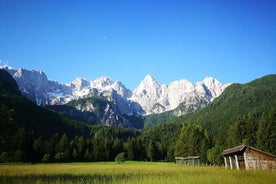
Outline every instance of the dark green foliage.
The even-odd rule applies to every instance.
[[[276,154],[276,109],[274,108],[267,113],[269,114],[263,113],[259,123],[259,127],[257,133],[257,147],[264,151],[270,152],[271,153]]]
[[[207,151],[210,147],[210,141],[209,136],[206,130],[204,129],[199,125],[188,124],[184,124],[178,139],[175,146],[175,156],[180,156],[184,157],[193,156],[200,156],[200,158],[201,162],[206,163],[207,161]]]
[[[41,162],[46,163],[52,162],[51,161],[51,155],[49,154],[45,154],[41,160]]]
[[[146,149],[147,159],[152,162],[152,161],[156,161],[160,159],[160,147],[156,144],[158,143],[152,140],[150,140],[148,144]]]
[[[217,145],[215,145],[215,146],[207,151],[207,159],[210,164],[215,165],[221,165],[223,162],[221,155],[221,154],[223,150],[223,148],[221,146]]]
[[[2,95],[6,95],[10,93],[18,95],[20,95],[20,92],[17,85],[16,81],[11,77],[9,73],[1,69],[0,70],[0,94]]]
[[[63,135],[60,139],[57,145],[55,152],[56,152],[55,156],[55,160],[59,162],[66,162],[70,161],[70,157],[69,142],[68,138],[65,133],[64,135],[63,133]]]
[[[125,154],[126,153],[122,152],[120,153],[115,157],[115,161],[120,164],[125,162],[126,158],[125,159]]]
[[[252,144],[256,142],[250,140],[257,136],[255,135],[256,131],[256,130],[252,132],[251,129],[256,129],[258,125],[257,123],[252,122],[252,119],[250,119],[246,116],[242,116],[244,117],[238,117],[237,119],[233,124],[229,126],[228,135],[226,141],[228,146],[231,147],[242,143],[247,144],[250,142],[251,144],[249,145],[255,146]]]
[[[174,161],[174,147],[180,133],[182,126],[181,124],[175,123],[165,123],[157,126],[152,127],[148,129],[144,130],[143,135],[142,135],[144,140],[147,142],[151,141],[152,140],[158,144],[161,145],[160,150],[161,148],[160,153],[161,159],[167,161]]]
[[[249,113],[250,114],[240,117],[238,117],[236,121],[231,125],[229,126],[228,135],[226,141],[228,147],[233,147],[240,144],[245,144],[253,146],[256,146],[257,140],[257,132],[259,124],[260,115],[259,114],[255,114]]]
[[[124,152],[123,141],[117,138],[113,141],[112,146],[112,148],[110,150],[110,157],[112,158],[116,156],[120,153]]]
[[[145,143],[144,145],[142,138],[140,137],[136,137],[138,138],[129,138],[127,142],[125,143],[124,147],[126,151],[127,159],[129,160],[133,160],[137,161],[142,160],[146,160]]]
[[[128,120],[129,122],[129,127],[137,129],[143,129],[144,127],[144,125],[145,117],[141,115],[129,115],[123,114],[122,116]]]
[[[66,105],[55,105],[51,106],[47,106],[47,108],[53,110],[62,114],[66,116],[71,119],[78,121],[80,121],[86,123],[90,125],[96,125],[100,124],[100,120],[98,119],[96,114],[93,112],[89,112],[87,111],[83,112],[79,110],[78,110],[74,107]]]
[[[173,111],[167,111],[165,112],[164,112],[160,114],[153,114],[145,116],[144,121],[144,129],[146,129],[153,126],[157,125],[161,123],[165,123],[169,121],[171,119],[175,117],[173,114]]]
[[[138,131],[134,129],[127,128],[115,127],[110,127],[98,125],[96,126],[92,126],[91,129],[90,135],[92,136],[96,136],[105,137],[108,139],[115,140],[113,139],[119,138],[120,140],[127,141],[129,137],[136,137],[142,134]]]

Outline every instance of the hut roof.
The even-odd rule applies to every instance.
[[[242,145],[232,148],[224,150],[223,149],[222,155],[227,155],[233,153],[240,152],[247,147],[245,146],[247,145]]]
[[[194,159],[198,159],[201,157],[199,156],[191,156],[187,157],[175,157],[176,160],[187,160]]]
[[[240,152],[246,150],[244,149],[249,148],[262,153],[273,157],[276,158],[276,156],[269,153],[267,153],[258,149],[257,149],[253,147],[251,147],[247,145],[242,145],[228,149],[224,150],[221,155],[228,155],[234,153]]]

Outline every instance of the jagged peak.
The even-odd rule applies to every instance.
[[[116,81],[112,84],[115,86],[118,86],[126,88],[126,86],[120,81]]]
[[[88,80],[84,78],[80,77],[77,77],[76,79],[72,81],[72,83],[83,82],[88,82]]]
[[[154,77],[149,74],[148,75],[147,74],[143,80],[144,81],[153,81],[157,82]]]
[[[100,77],[96,79],[93,81],[91,82],[94,83],[99,83],[103,85],[104,86],[113,84],[113,82],[111,78],[107,76],[102,76],[104,77]]]
[[[193,84],[189,81],[186,79],[182,79],[180,80],[176,80],[170,83],[169,86],[180,85],[187,85],[192,86]]]
[[[1,66],[0,65],[0,69],[7,70],[16,70],[16,69],[6,64]]]
[[[90,83],[86,79],[78,77],[79,78],[76,78],[73,82],[72,80],[72,85],[78,90],[80,90],[88,86],[89,86]]]
[[[141,82],[138,86],[133,92],[134,94],[137,93],[141,93],[141,92],[146,90],[159,88],[161,87],[159,83],[150,75],[147,75]]]
[[[221,84],[218,80],[212,77],[207,76],[207,78],[206,76],[203,80],[203,83],[208,84],[214,83],[219,84]]]
[[[150,75],[145,75],[147,76],[143,79],[138,87],[140,86],[144,86],[147,85],[148,87],[148,85],[152,86],[155,85],[159,86],[160,85],[157,80],[156,80]]]
[[[152,77],[154,76],[152,76],[149,74],[145,76],[144,80],[156,80]]]
[[[30,75],[34,77],[38,77],[41,78],[41,77],[45,79],[48,79],[45,73],[41,70],[29,70],[22,68],[20,68],[15,72],[14,77],[20,77],[25,74]]]

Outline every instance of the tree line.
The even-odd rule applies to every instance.
[[[106,161],[114,161],[118,155],[124,156],[126,160],[145,161],[174,161],[174,156],[200,156],[202,163],[214,164],[218,165],[222,164],[222,159],[220,155],[223,149],[233,147],[242,144],[247,144],[273,154],[276,154],[276,111],[273,107],[268,113],[250,113],[239,118],[229,126],[226,137],[218,137],[209,133],[209,131],[199,124],[189,123],[167,123],[144,130],[143,132],[135,130],[116,127],[92,126],[90,132],[89,136],[78,135],[80,136],[70,137],[65,134],[55,134],[50,137],[35,137],[34,133],[24,128],[12,127],[8,127],[9,123],[4,129],[9,133],[0,136],[1,141],[0,154],[0,162],[83,162]]]
[[[162,154],[159,154],[160,150],[160,145],[156,145],[155,141],[143,139],[140,132],[129,129],[125,129],[114,127],[96,126],[92,128],[90,136],[86,137],[82,136],[76,136],[70,139],[65,133],[63,135],[55,134],[49,138],[41,137],[35,138],[32,132],[27,131],[25,128],[18,128],[16,132],[13,132],[13,135],[10,134],[7,139],[1,138],[5,143],[0,149],[0,162],[42,162],[46,163],[51,162],[81,162],[104,161],[114,161],[118,154],[125,153],[126,160],[133,160],[156,161],[162,159]]]

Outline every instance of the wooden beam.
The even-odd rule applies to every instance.
[[[236,154],[235,156],[236,168],[239,169],[239,167],[238,156]]]
[[[224,159],[225,167],[226,169],[228,167],[227,163],[227,159],[224,155]]]
[[[232,160],[231,156],[229,156],[230,168],[233,169]]]

